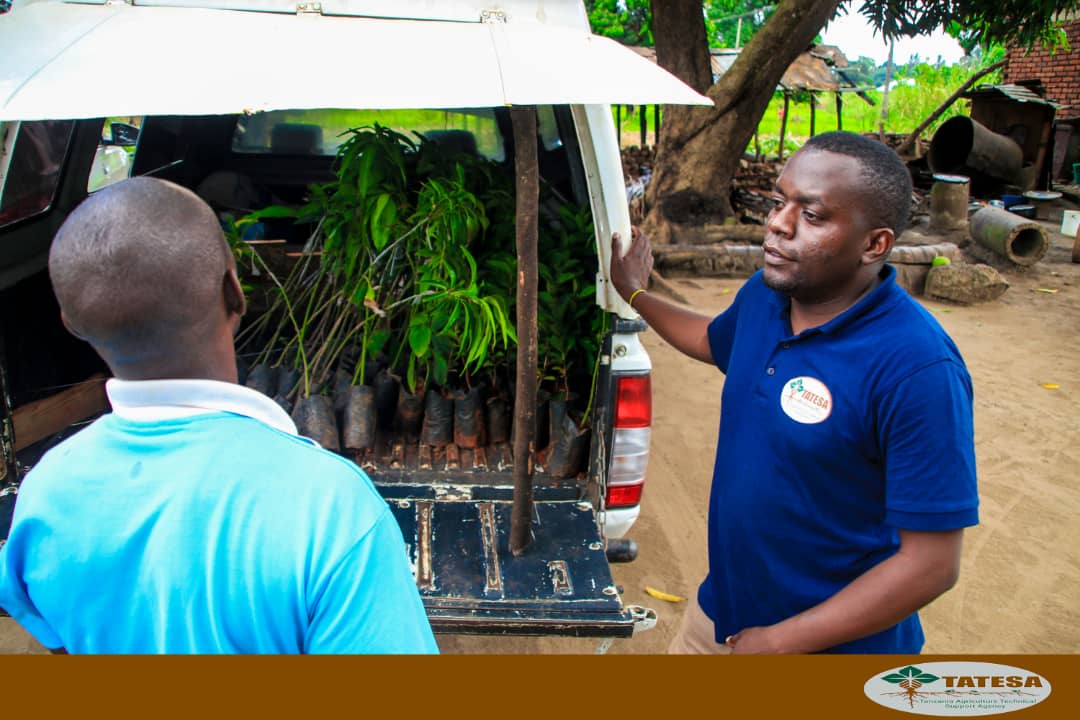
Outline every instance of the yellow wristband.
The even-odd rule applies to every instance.
[[[627,302],[630,307],[633,308],[633,302],[637,295],[640,293],[646,292],[644,288],[639,288],[632,293]]]

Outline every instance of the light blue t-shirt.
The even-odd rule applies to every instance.
[[[71,653],[432,653],[438,650],[409,566],[401,530],[367,476],[355,464],[251,418],[229,413],[210,413],[175,419],[139,422],[110,413],[48,453],[22,483],[8,542],[0,551],[0,605],[47,648],[65,647]]]

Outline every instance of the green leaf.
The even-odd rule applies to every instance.
[[[883,676],[881,679],[890,683],[897,684],[904,681],[909,679],[908,677],[894,673]]]
[[[278,205],[274,205],[261,209],[250,214],[245,217],[254,220],[266,218],[293,218],[297,217],[298,213],[297,209],[288,206]]]
[[[409,389],[414,395],[418,389],[416,386],[416,361],[413,355],[409,359],[406,378]]]
[[[389,240],[389,223],[384,221],[383,216],[392,197],[387,193],[382,193],[376,200],[370,214],[370,218],[369,222],[372,241],[376,250],[378,251],[383,249]]]
[[[441,385],[447,383],[448,371],[448,362],[446,357],[441,355],[436,355],[433,359],[433,369],[432,371],[435,382]]]
[[[373,152],[367,151],[361,155],[357,171],[357,192],[362,196],[367,194],[369,189],[373,184],[373,169],[375,157]]]
[[[380,352],[391,336],[390,330],[382,329],[374,332],[368,337],[368,354],[376,354]]]
[[[422,322],[417,322],[417,318],[415,318],[409,328],[409,340],[410,348],[417,357],[422,357],[427,354],[431,338],[431,329],[427,322],[426,316]]]
[[[936,681],[940,678],[929,673],[921,673],[914,678],[923,684]]]

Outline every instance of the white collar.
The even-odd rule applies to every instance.
[[[106,391],[114,413],[128,420],[148,422],[188,417],[213,412],[226,412],[253,418],[289,435],[298,435],[297,429],[291,418],[275,401],[256,391],[238,384],[204,379],[173,379],[133,381],[113,378],[106,381]]]

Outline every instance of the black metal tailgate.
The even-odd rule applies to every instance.
[[[414,488],[420,497],[410,496],[400,487],[381,488],[403,532],[419,589],[435,632],[470,634],[567,635],[572,636],[627,637],[634,633],[635,614],[624,606],[614,585],[592,505],[571,500],[539,500],[534,504],[532,545],[518,558],[509,552],[510,499],[457,498],[441,499],[433,495],[431,486]]]

